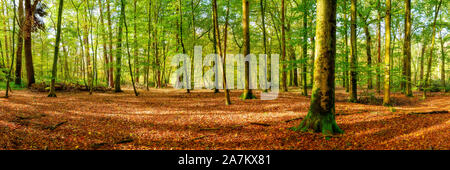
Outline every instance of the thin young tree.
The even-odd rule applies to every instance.
[[[381,56],[381,1],[379,0],[377,2],[377,32],[376,30],[377,38],[377,73],[376,71],[377,77],[376,75],[377,93],[380,94],[381,92],[381,74],[379,70],[381,63],[382,65]]]
[[[350,39],[351,43],[350,58],[350,75],[349,94],[350,98],[349,101],[352,102],[357,102],[357,51],[357,47],[356,43],[357,39],[356,34],[357,8],[357,0],[351,0],[351,9],[350,7],[351,13],[351,22],[350,26],[351,30],[351,35]]]
[[[302,49],[302,58],[304,62],[306,62],[307,57],[308,43],[307,38],[308,40],[308,22],[307,18],[309,14],[308,13],[308,9],[307,0],[303,0],[303,30]],[[308,96],[307,87],[307,65],[308,64],[304,63],[302,67],[302,95],[304,96]]]
[[[121,0],[121,11],[124,11],[120,13],[122,14],[121,15],[125,29],[126,47],[127,54],[128,60],[128,64],[130,73],[130,77],[132,84],[135,96],[138,96],[139,94],[137,91],[135,84],[133,73],[133,71],[131,63],[131,56],[129,46],[128,29],[125,11],[126,5],[125,0]]]
[[[391,67],[391,61],[392,59],[390,55],[391,47],[390,48],[391,38],[390,32],[391,26],[391,0],[386,0],[386,7],[385,26],[385,60],[384,69],[385,73],[384,86],[384,90],[383,105],[388,106],[389,106],[391,102],[390,99],[390,83],[391,79],[390,75]]]
[[[335,118],[335,67],[336,45],[336,10],[337,0],[318,0],[317,3],[316,50],[316,54],[314,72],[314,82],[312,91],[310,108],[307,115],[298,127],[292,128],[297,131],[302,131],[306,132],[310,131],[315,132],[321,132],[325,135],[330,135],[343,133],[336,123]]]
[[[14,54],[15,48],[14,50],[15,42],[15,37],[14,37],[16,33],[16,26],[15,24],[16,22],[13,22],[12,43],[12,57],[8,73],[6,77],[6,87],[5,98],[8,98],[9,96],[9,91],[11,90],[10,85],[10,81],[13,67],[14,61]],[[15,21],[16,19],[16,5],[14,1],[13,2],[13,7],[14,13],[13,20]],[[0,47],[1,49],[1,45]]]
[[[23,0],[18,0],[18,19],[19,29],[17,46],[16,59],[15,81],[15,84],[18,85],[22,84],[22,62],[23,44],[23,39],[22,28],[24,20],[24,13]]]
[[[283,0],[281,0],[281,39],[282,61],[284,62],[282,65],[282,77],[283,91],[286,92],[288,91],[287,82],[287,77],[286,64],[285,62],[287,62],[286,55],[286,38],[285,34],[286,30],[285,25],[286,27],[285,16],[285,1]]]
[[[425,78],[425,84],[423,92],[423,99],[427,98],[426,97],[426,93],[429,87],[429,82],[431,71],[433,55],[434,47],[435,43],[436,29],[436,22],[439,12],[442,2],[442,0],[440,0],[439,3],[436,8],[433,24],[432,31],[432,40],[431,44],[430,53],[428,60],[427,72]]]
[[[54,55],[53,61],[52,74],[50,87],[50,91],[48,95],[48,97],[57,97],[56,95],[55,86],[57,75],[57,66],[58,58],[59,48],[61,33],[61,28],[63,5],[63,0],[59,0],[58,15],[57,24],[57,28],[55,44]]]

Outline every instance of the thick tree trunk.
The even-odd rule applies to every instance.
[[[34,12],[36,6],[33,4],[31,4],[31,0],[25,0],[25,5],[26,17],[25,22],[23,26],[23,36],[24,40],[25,56],[26,63],[27,79],[27,87],[31,87],[31,85],[35,83],[35,75],[32,56],[32,39],[31,35]]]
[[[317,56],[315,61],[314,76],[314,81],[309,112],[305,118],[298,127],[294,128],[294,130],[306,131],[321,132],[325,135],[332,135],[344,132],[337,126],[335,119],[335,66],[336,44],[336,0],[317,0],[317,9],[316,46]]]

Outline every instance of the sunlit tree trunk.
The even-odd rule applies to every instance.
[[[442,2],[442,0],[440,0],[438,6],[437,6],[434,18],[433,26],[432,31],[432,40],[431,44],[430,53],[428,60],[428,64],[427,71],[425,78],[425,84],[423,92],[423,97],[425,100],[426,96],[427,88],[429,88],[429,81],[431,73],[432,61],[434,49],[435,42],[436,30],[436,22]]]
[[[383,105],[388,106],[386,105],[390,105],[390,67],[391,62],[390,49],[391,51],[390,45],[390,41],[391,37],[390,33],[391,21],[391,2],[390,0],[386,0],[386,7],[385,26],[385,64],[384,68],[385,72],[384,87],[384,92]]]
[[[107,15],[108,31],[109,37],[108,35],[109,53],[109,77],[108,75],[109,79],[108,84],[110,88],[113,88],[115,86],[114,83],[114,68],[113,51],[113,45],[112,41],[113,37],[111,19],[110,2],[109,0],[106,0],[107,8]]]
[[[244,51],[244,56],[246,56],[251,53],[250,52],[250,42],[249,23],[250,19],[249,17],[250,7],[249,0],[242,0],[243,4],[243,13],[242,17],[243,31],[244,41],[243,45]],[[243,99],[252,99],[256,97],[252,94],[252,89],[249,88],[250,71],[249,69],[250,67],[249,62],[245,62],[245,82],[244,91],[241,97]]]
[[[337,126],[335,119],[335,66],[336,44],[336,0],[318,0],[317,3],[316,48],[317,56],[316,56],[314,72],[314,82],[312,92],[310,108],[307,115],[298,127],[294,128],[294,130],[304,131],[321,132],[325,135],[332,135],[344,132]]]
[[[377,5],[377,56],[377,75],[376,79],[377,87],[377,93],[380,94],[381,92],[381,74],[380,67],[382,63],[381,56],[381,4],[380,0],[378,0]]]
[[[117,41],[116,50],[116,55],[115,72],[116,70],[115,77],[115,92],[122,92],[121,87],[121,73],[122,55],[122,44],[123,28],[124,18],[123,16],[125,12],[124,10],[124,6],[122,5],[121,4],[120,10],[119,25],[117,25],[118,29]]]
[[[350,89],[349,70],[349,65],[348,48],[348,26],[347,21],[348,23],[347,14],[347,0],[344,0],[344,29],[345,35],[344,33],[345,49],[345,57],[344,74],[344,85],[347,93]]]
[[[357,39],[356,34],[356,23],[357,17],[356,12],[357,14],[356,0],[351,0],[351,40],[350,61],[350,82],[349,86],[350,88],[349,90],[350,102],[357,102],[357,52],[357,48],[356,44]]]
[[[405,95],[408,96],[412,96],[411,76],[411,27],[412,23],[411,18],[411,0],[405,0],[405,29],[404,52],[405,57],[404,55],[405,61],[404,59],[405,65],[404,63],[405,69],[405,73],[406,78],[405,87]]]
[[[125,9],[126,5],[124,1],[126,0],[121,0],[121,15],[123,22],[124,28],[125,26],[125,30],[126,36],[125,34],[126,40],[126,47],[128,62],[129,69],[131,82],[132,82],[132,86],[134,91],[135,96],[137,96],[139,95],[136,88],[134,79],[132,66],[131,63],[131,57],[132,57],[130,53],[129,45],[128,30],[127,22],[125,13]]]

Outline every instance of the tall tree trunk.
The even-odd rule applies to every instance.
[[[405,0],[405,31],[404,50],[404,55],[405,60],[404,61],[406,81],[405,84],[405,95],[408,96],[412,96],[411,76],[411,27],[412,23],[411,18],[411,0]]]
[[[104,31],[106,30],[104,26],[103,10],[102,1],[100,0],[98,0],[100,16],[100,21],[99,21],[101,25],[103,45],[103,55],[105,63],[105,74],[106,80],[109,87],[110,75],[110,70],[109,68],[112,63],[108,62],[110,61],[108,57],[107,40],[106,34]]]
[[[132,66],[131,63],[131,56],[129,46],[128,29],[126,17],[125,12],[125,0],[121,0],[121,16],[123,19],[123,23],[125,27],[125,31],[126,35],[125,34],[126,40],[126,49],[128,57],[128,64],[130,73],[130,77],[132,84],[135,96],[137,96],[139,95],[136,88],[134,79]]]
[[[152,25],[152,1],[150,0],[148,6],[149,4],[148,11],[148,36],[147,59],[147,64],[150,64],[151,45]],[[147,68],[146,73],[146,89],[148,92],[149,88],[149,82],[150,66],[148,65],[145,67]]]
[[[27,86],[31,88],[31,85],[35,83],[35,75],[32,56],[32,38],[31,36],[33,19],[34,13],[37,3],[38,0],[34,1],[34,4],[31,3],[31,0],[25,0],[25,5],[26,17],[25,22],[23,26],[23,36],[24,40],[25,56],[26,63],[27,79]]]
[[[444,47],[444,43],[445,43],[442,36],[442,33],[439,33],[440,37],[441,47],[441,71],[440,69],[441,73],[441,81],[442,87],[444,92],[448,92],[448,89],[446,85],[445,74],[446,69],[444,68],[446,67],[445,63],[446,57],[445,57],[446,55]]]
[[[63,6],[63,0],[59,0],[58,17],[57,24],[57,28],[55,44],[54,55],[53,62],[52,75],[50,87],[50,91],[48,95],[48,97],[56,97],[55,89],[55,85],[57,74],[57,65],[59,49],[61,30],[61,25]]]
[[[386,0],[386,7],[385,26],[385,69],[384,67],[385,72],[384,87],[384,92],[383,105],[387,106],[391,104],[390,99],[390,81],[391,59],[392,61],[390,54],[391,49],[390,46],[391,40],[390,42],[391,37],[390,33],[391,23],[391,2],[390,0]]]
[[[23,0],[18,0],[19,5],[18,8],[18,15],[19,21],[18,19],[19,27],[18,40],[17,44],[16,61],[15,81],[15,83],[16,85],[20,85],[22,82],[22,62],[23,44],[23,32],[22,28],[24,20],[24,13]],[[1,49],[1,45],[0,47]]]
[[[182,53],[185,54],[186,54],[185,45],[184,46],[183,35],[183,17],[182,6],[182,2],[183,1],[179,0],[179,17],[180,21],[179,30],[180,42],[182,49]],[[190,83],[189,79],[187,75],[188,74],[188,70],[185,70],[186,76],[185,74],[186,92],[189,93],[190,93]],[[185,66],[183,67],[186,69],[189,67]],[[191,71],[190,69],[189,71]],[[217,90],[217,87],[216,88]]]
[[[266,0],[260,0],[260,7],[262,24],[263,38],[263,42],[264,54],[268,55],[267,54],[267,36],[265,20],[265,14]],[[265,84],[264,87],[267,87],[267,81],[264,81]],[[226,48],[224,50],[224,56],[226,56]],[[224,46],[226,47],[226,40],[224,40],[225,45]],[[264,92],[267,92],[267,89],[265,89]],[[298,83],[297,79],[294,80]],[[226,28],[228,25],[227,23]],[[268,79],[268,77],[265,78]],[[226,32],[225,34],[227,34]],[[269,55],[268,57],[270,57]]]
[[[119,25],[117,26],[118,28],[118,32],[116,48],[116,55],[115,72],[116,70],[115,77],[115,92],[122,92],[121,87],[121,73],[122,55],[122,46],[123,28],[124,19],[123,15],[125,14],[124,7],[125,6],[121,5],[120,10]]]
[[[432,32],[432,40],[431,44],[430,53],[428,60],[428,64],[427,71],[425,78],[425,86],[423,92],[423,97],[425,100],[426,96],[427,88],[429,88],[429,81],[431,73],[432,61],[434,49],[435,42],[436,30],[436,22],[442,2],[442,0],[440,0],[438,6],[437,6],[434,18]]]
[[[161,75],[160,69],[158,47],[158,15],[159,11],[158,9],[159,7],[157,3],[155,2],[154,8],[153,13],[154,11],[154,28],[153,32],[154,44],[154,53],[156,69],[155,68],[156,73],[155,75],[156,81],[155,85],[157,88],[161,88],[161,78],[160,73]],[[159,2],[158,0],[157,2]]]
[[[243,4],[243,13],[242,17],[243,31],[244,41],[243,45],[244,51],[244,56],[246,56],[250,54],[250,40],[249,23],[250,19],[249,16],[250,8],[250,4],[249,0],[242,0]],[[241,97],[243,99],[254,99],[255,97],[252,92],[252,89],[249,88],[250,70],[250,66],[249,62],[245,62],[245,84],[244,91]]]
[[[89,94],[92,94],[93,85],[92,87],[93,79],[93,68],[91,64],[90,48],[89,39],[89,34],[90,26],[88,20],[88,14],[87,10],[91,10],[89,8],[89,0],[85,0],[85,11],[83,26],[83,41],[85,48],[84,53],[85,51],[86,67],[88,80]]]
[[[281,36],[282,60],[283,64],[282,65],[282,77],[283,91],[286,92],[288,91],[287,83],[287,79],[286,62],[287,62],[286,55],[286,39],[285,35],[286,30],[285,25],[286,27],[285,20],[285,0],[281,0]]]
[[[108,65],[109,71],[109,79],[108,84],[110,88],[111,88],[115,87],[114,82],[114,68],[113,51],[112,39],[113,37],[111,19],[110,2],[109,0],[106,0],[107,8],[107,14],[108,32],[109,36],[108,37],[109,43],[108,41],[109,47],[109,67]]]
[[[308,24],[307,26],[308,21],[307,18],[309,14],[308,13],[308,8],[307,1],[305,0],[303,0],[303,26],[304,32],[303,30],[302,53],[302,60],[304,61],[302,69],[302,95],[304,96],[308,96],[307,87],[307,65],[306,63],[307,59],[308,41],[307,42],[308,36]]]
[[[314,82],[312,92],[310,108],[307,115],[297,128],[296,126],[294,130],[306,131],[321,132],[326,135],[332,135],[344,132],[337,126],[335,119],[335,66],[336,44],[336,0],[317,0],[317,11],[316,44],[317,56],[315,61],[314,76]]]
[[[345,57],[344,74],[344,85],[347,93],[348,92],[349,92],[350,83],[349,78],[349,65],[348,48],[348,26],[347,21],[348,23],[347,14],[347,0],[344,0],[344,29],[345,35],[344,33],[345,49]]]
[[[377,42],[377,55],[378,53],[377,60],[377,75],[376,79],[377,83],[377,93],[380,94],[381,92],[381,72],[380,70],[382,62],[381,57],[381,4],[380,0],[378,0],[377,5]]]
[[[357,10],[357,6],[356,8],[357,3],[356,0],[351,0],[351,37],[350,64],[350,81],[351,81],[349,85],[350,87],[349,94],[350,98],[349,101],[352,102],[357,102],[357,52],[357,47],[356,43],[357,39],[356,34],[356,26],[357,14],[356,16]]]
[[[14,61],[14,53],[15,39],[14,35],[16,34],[16,27],[15,23],[16,17],[16,6],[14,2],[13,8],[14,14],[13,18],[14,22],[13,23],[12,40],[12,57],[12,61],[11,61],[8,73],[6,77],[6,87],[5,98],[8,98],[9,96],[9,91],[11,90],[10,85],[10,81],[13,67]],[[1,45],[0,47],[1,49]]]
[[[217,3],[216,0],[213,0],[212,4],[213,12],[213,16],[214,28],[215,32],[214,34],[216,43],[215,43],[217,47],[216,47],[220,57],[223,59],[222,65],[223,69],[222,75],[223,77],[223,83],[225,98],[225,104],[230,106],[231,102],[229,94],[229,91],[227,87],[226,78],[226,45],[227,33],[229,9],[230,8],[229,3],[231,2],[228,2],[226,20],[226,24],[224,30],[224,47],[222,52],[222,48],[220,38],[220,31],[218,23]],[[214,63],[217,64],[219,63]]]
[[[140,72],[139,74],[140,69],[139,64],[139,49],[137,39],[137,4],[137,0],[134,0],[134,38],[134,56],[135,72],[135,81],[138,85],[139,84]]]

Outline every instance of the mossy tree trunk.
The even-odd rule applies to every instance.
[[[412,23],[411,22],[411,0],[405,0],[405,31],[404,50],[404,56],[405,60],[404,61],[406,82],[405,83],[405,95],[409,97],[412,96],[411,76],[411,27]]]
[[[335,119],[335,66],[336,44],[336,0],[318,0],[317,3],[316,47],[316,55],[314,73],[314,82],[312,92],[310,108],[308,114],[298,127],[295,127],[294,130],[306,132],[310,131],[315,132],[321,132],[325,135],[330,135],[342,133],[344,132],[337,126]]]
[[[308,40],[307,42],[308,36],[308,23],[307,25],[308,10],[307,1],[305,0],[303,0],[303,27],[304,31],[303,32],[302,51],[302,58],[304,62],[306,62],[308,46]],[[308,96],[307,87],[307,65],[308,64],[304,63],[302,69],[302,95],[304,96]]]

